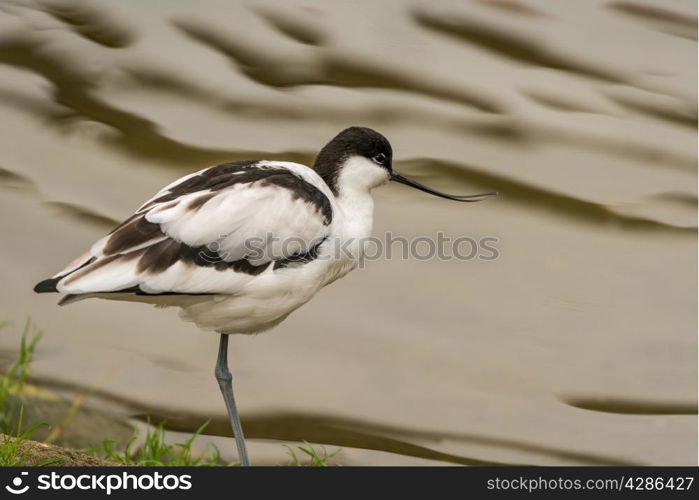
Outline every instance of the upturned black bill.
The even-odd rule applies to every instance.
[[[391,172],[390,180],[395,181],[420,190],[439,197],[462,202],[476,202],[481,201],[498,194],[494,192],[472,195],[453,195],[437,191],[405,177],[395,172]]]

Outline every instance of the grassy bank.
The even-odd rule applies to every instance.
[[[0,377],[0,466],[21,466],[80,465],[95,466],[114,465],[147,466],[236,466],[238,462],[225,462],[217,447],[210,443],[203,450],[194,448],[194,443],[206,431],[206,424],[181,442],[169,442],[166,438],[165,422],[146,426],[143,437],[125,421],[112,422],[115,417],[84,406],[82,398],[68,402],[53,394],[28,384],[32,363],[42,332],[28,320],[24,327],[17,356]],[[286,448],[290,459],[287,465],[298,466],[328,466],[330,460],[337,452],[328,455],[323,448],[319,451],[307,442],[302,446]],[[64,434],[71,425],[86,426],[87,420],[98,421],[91,427],[99,429],[111,429],[121,437],[105,435],[93,436],[88,446],[77,449],[65,445],[71,443],[84,443],[87,438],[69,440]],[[51,422],[44,422],[39,419],[44,415],[51,415]],[[36,411],[39,406],[43,407],[50,406],[52,411]],[[11,326],[7,321],[0,324],[0,330]],[[54,443],[57,439],[65,446],[59,446]],[[131,433],[124,436],[125,430]]]

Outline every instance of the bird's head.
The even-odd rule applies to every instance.
[[[338,134],[319,152],[313,167],[324,180],[336,196],[342,196],[343,192],[356,191],[368,191],[390,181],[395,181],[440,197],[465,202],[481,201],[495,194],[491,193],[463,196],[446,194],[432,189],[395,172],[392,167],[392,148],[388,140],[381,134],[369,128],[363,127],[349,127]]]
[[[389,181],[392,170],[392,147],[385,137],[372,129],[361,127],[351,127],[342,131],[327,144],[319,153],[314,164],[314,168],[325,181],[336,196],[348,190],[370,190]]]

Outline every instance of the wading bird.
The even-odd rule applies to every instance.
[[[35,285],[36,293],[55,292],[66,294],[59,303],[63,305],[91,297],[140,302],[181,308],[181,316],[203,329],[219,333],[220,339],[215,375],[224,398],[242,466],[250,464],[234,398],[232,380],[227,361],[228,335],[256,333],[273,328],[325,286],[355,269],[363,253],[363,244],[371,234],[373,215],[372,189],[392,180],[447,199],[465,202],[480,201],[495,193],[461,196],[438,192],[392,171],[392,148],[385,136],[365,127],[349,127],[337,135],[319,153],[312,168],[296,163],[276,161],[237,161],[208,168],[177,179],[142,205],[133,215],[54,276]]]

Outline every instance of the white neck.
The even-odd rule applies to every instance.
[[[387,170],[362,157],[353,157],[348,159],[342,167],[337,180],[337,188],[338,194],[335,199],[342,216],[338,229],[338,235],[344,241],[351,240],[351,244],[345,247],[350,251],[355,259],[359,259],[363,253],[366,240],[371,234],[373,222],[373,215],[374,203],[371,194],[371,189],[387,182],[389,174]]]
[[[372,197],[369,191],[350,190],[344,192],[336,198],[339,207],[343,214],[341,231],[343,238],[354,238],[358,239],[370,237],[372,231],[374,202]]]

